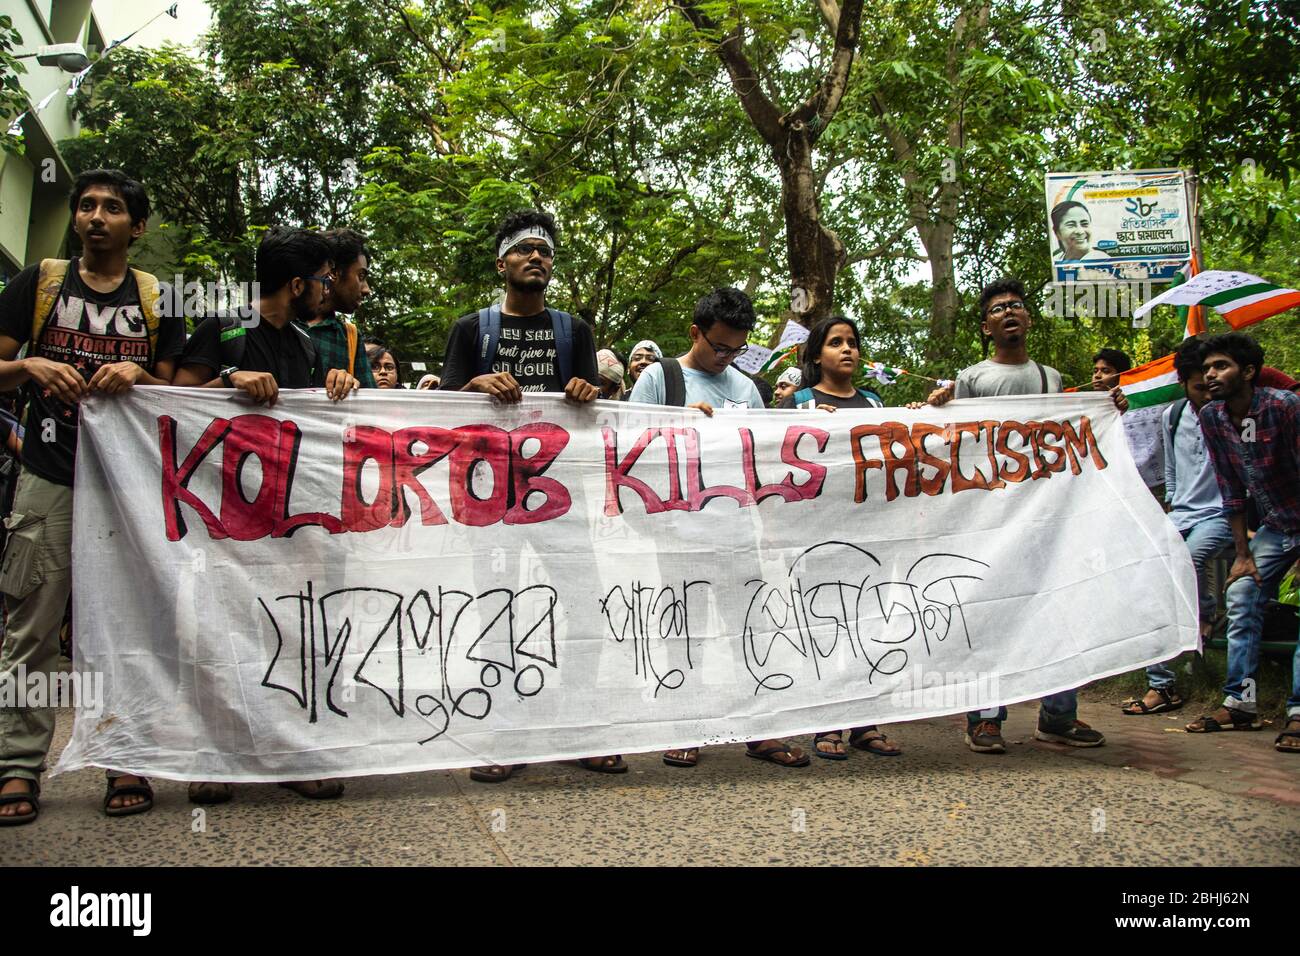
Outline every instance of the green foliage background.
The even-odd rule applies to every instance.
[[[150,249],[159,272],[247,278],[260,232],[273,222],[357,226],[373,240],[375,294],[357,317],[364,330],[393,344],[403,359],[439,360],[451,320],[497,293],[491,238],[498,220],[513,207],[540,205],[557,214],[562,232],[551,301],[590,320],[600,343],[624,348],[648,336],[669,350],[684,348],[692,303],[715,284],[735,284],[752,293],[764,323],[754,342],[775,333],[790,303],[777,170],[730,87],[714,46],[671,7],[639,0],[318,0],[213,0],[214,26],[198,57],[174,48],[114,50],[76,99],[84,133],[64,148],[74,168],[117,165],[144,181],[159,208]],[[869,6],[845,101],[817,147],[823,216],[849,251],[835,288],[838,307],[861,320],[868,342],[864,357],[944,378],[985,354],[972,306],[983,281],[1014,273],[1039,293],[1049,280],[1041,175],[1048,170],[1185,166],[1199,176],[1204,258],[1209,268],[1240,268],[1293,287],[1300,284],[1296,127],[1300,15],[1286,0],[1164,2],[1160,0],[990,0],[980,3],[893,0]],[[773,102],[794,104],[816,86],[826,67],[832,36],[814,0],[741,0],[700,4],[715,20],[744,27],[748,54]],[[1036,358],[1061,369],[1069,383],[1086,382],[1096,348],[1123,347],[1140,362],[1172,350],[1183,331],[1172,310],[1163,309],[1147,329],[1120,319],[1038,319],[1030,342]],[[948,221],[961,310],[955,322],[941,318],[930,300],[936,269],[917,230]],[[1264,341],[1270,364],[1300,372],[1300,319],[1280,317],[1252,329]],[[885,391],[894,404],[923,395],[927,382],[907,377]],[[981,26],[969,45],[954,44],[952,25],[960,15]]]

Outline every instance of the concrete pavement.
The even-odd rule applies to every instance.
[[[1111,704],[1083,703],[1080,717],[1107,733],[1108,746],[1086,751],[1033,741],[1035,705],[1015,705],[1005,728],[1007,755],[973,755],[961,741],[963,718],[947,717],[884,728],[907,752],[897,759],[852,752],[846,763],[815,759],[809,768],[789,770],[746,758],[740,745],[705,749],[694,771],[665,767],[657,754],[630,755],[631,772],[622,776],[595,775],[571,763],[532,766],[502,785],[476,784],[462,771],[350,779],[342,800],[314,803],[273,785],[240,786],[232,803],[200,810],[186,801],[184,784],[156,780],[156,807],[146,815],[111,820],[102,815],[103,774],[88,770],[45,781],[42,815],[35,825],[0,829],[0,860],[18,865],[545,865],[549,864],[950,865],[1300,865],[1300,757],[1273,752],[1274,726],[1262,732],[1193,736],[1178,731],[1198,713],[1189,708],[1172,716],[1125,717]],[[60,712],[55,751],[67,742],[72,713]]]

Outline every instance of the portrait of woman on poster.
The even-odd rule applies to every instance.
[[[1106,252],[1093,248],[1091,215],[1082,203],[1071,200],[1056,204],[1051,213],[1051,223],[1057,246],[1054,259],[1062,262],[1110,258]]]

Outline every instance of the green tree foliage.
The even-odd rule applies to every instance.
[[[18,78],[25,70],[24,65],[16,59],[12,52],[23,42],[21,34],[14,28],[12,18],[7,15],[0,15],[0,121],[4,121],[0,133],[0,151],[21,154],[23,147],[21,135],[10,134],[9,130],[12,120],[27,108],[27,98]]]
[[[538,205],[556,214],[562,232],[551,301],[591,321],[602,345],[653,337],[668,349],[683,348],[693,301],[716,284],[736,284],[754,295],[763,323],[754,340],[775,334],[790,312],[793,257],[788,177],[754,114],[755,91],[790,123],[835,73],[841,6],[834,0],[717,0],[667,7],[644,0],[365,0],[213,0],[214,29],[198,59],[174,50],[120,51],[93,72],[78,101],[86,131],[70,150],[76,165],[120,164],[147,182],[176,241],[176,267],[246,276],[260,230],[273,222],[359,226],[373,238],[375,295],[358,316],[364,330],[385,337],[405,359],[439,357],[452,319],[499,294],[491,239],[499,219],[512,208]],[[821,233],[838,243],[832,306],[858,316],[867,332],[866,356],[940,378],[985,355],[973,306],[981,284],[1004,273],[1022,277],[1037,308],[1050,279],[1042,177],[1049,170],[1184,166],[1197,175],[1205,266],[1244,269],[1291,286],[1300,284],[1296,138],[1297,11],[1286,1],[1156,0],[891,0],[866,8],[842,98],[816,134],[806,167]],[[1160,309],[1148,329],[1119,318],[1035,318],[1031,350],[1075,383],[1085,383],[1097,347],[1122,347],[1140,361],[1167,353],[1183,334],[1172,309]],[[1296,319],[1276,319],[1255,328],[1273,363],[1297,372]],[[929,384],[908,377],[886,391],[890,402],[921,396]],[[724,52],[738,40],[748,74]]]

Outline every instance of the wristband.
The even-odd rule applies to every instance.
[[[220,377],[224,385],[228,388],[235,388],[231,376],[234,373],[240,370],[236,367],[232,366],[222,369],[220,372]]]

